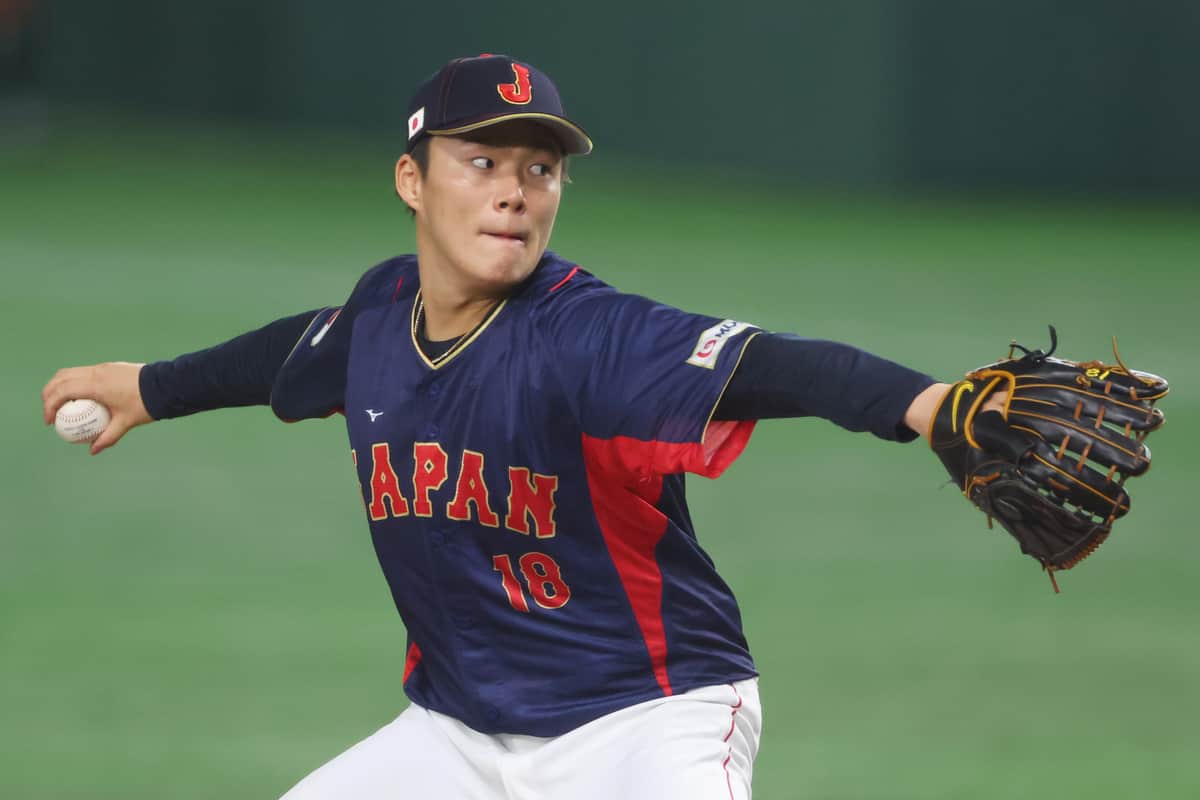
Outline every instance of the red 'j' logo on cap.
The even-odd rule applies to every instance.
[[[497,89],[502,99],[511,104],[522,105],[528,104],[532,98],[532,93],[529,68],[515,63],[511,65],[515,76],[515,82],[498,84]]]

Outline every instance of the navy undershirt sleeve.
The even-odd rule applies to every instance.
[[[911,441],[918,435],[903,423],[904,415],[912,401],[920,392],[935,382],[931,377],[851,346],[831,341],[807,339],[789,334],[764,333],[753,338],[747,345],[742,359],[714,413],[714,420],[739,420],[813,416],[825,418],[850,431],[868,431],[885,440]]]
[[[902,423],[904,414],[914,397],[934,382],[933,378],[848,345],[784,334],[763,334],[752,338],[714,414],[714,419],[733,420],[818,416],[852,431],[869,431],[884,439],[907,442],[918,435]],[[149,414],[156,419],[168,419],[219,408],[268,404],[276,374],[318,310],[312,310],[276,321],[213,347],[146,365],[138,376],[142,399]]]
[[[175,418],[211,409],[268,404],[276,375],[318,310],[314,310],[281,319],[213,347],[180,356],[172,360],[147,364],[139,374],[139,387],[146,410],[156,420]]]

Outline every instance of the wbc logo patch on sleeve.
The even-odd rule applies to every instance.
[[[725,320],[702,332],[692,353],[685,363],[709,369],[714,369],[719,355],[727,342],[743,331],[756,326],[750,324],[733,320]]]

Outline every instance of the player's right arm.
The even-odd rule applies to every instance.
[[[277,415],[286,420],[327,416],[340,409],[353,319],[360,310],[389,302],[401,267],[394,259],[369,270],[357,284],[345,306],[313,310],[289,316],[215,346],[151,364],[115,362],[59,370],[42,390],[44,422],[51,424],[59,407],[70,399],[91,398],[107,406],[113,420],[91,446],[93,455],[115,444],[134,426],[220,408],[270,404]]]
[[[91,453],[96,454],[115,444],[132,428],[158,420],[174,418],[212,409],[268,404],[275,378],[295,344],[320,313],[315,310],[281,319],[213,347],[150,364],[114,362],[62,369],[44,386],[42,394],[44,422],[52,425],[58,408],[70,399],[91,398],[107,407],[112,415],[111,422],[91,446]]]

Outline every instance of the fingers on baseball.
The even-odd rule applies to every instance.
[[[108,425],[90,445],[90,455],[97,455],[117,443],[132,426],[123,416],[114,416]]]
[[[42,393],[44,421],[48,425],[54,423],[56,413],[63,404],[70,400],[91,397],[96,383],[92,367],[73,367],[58,370],[48,383],[43,388]]]

